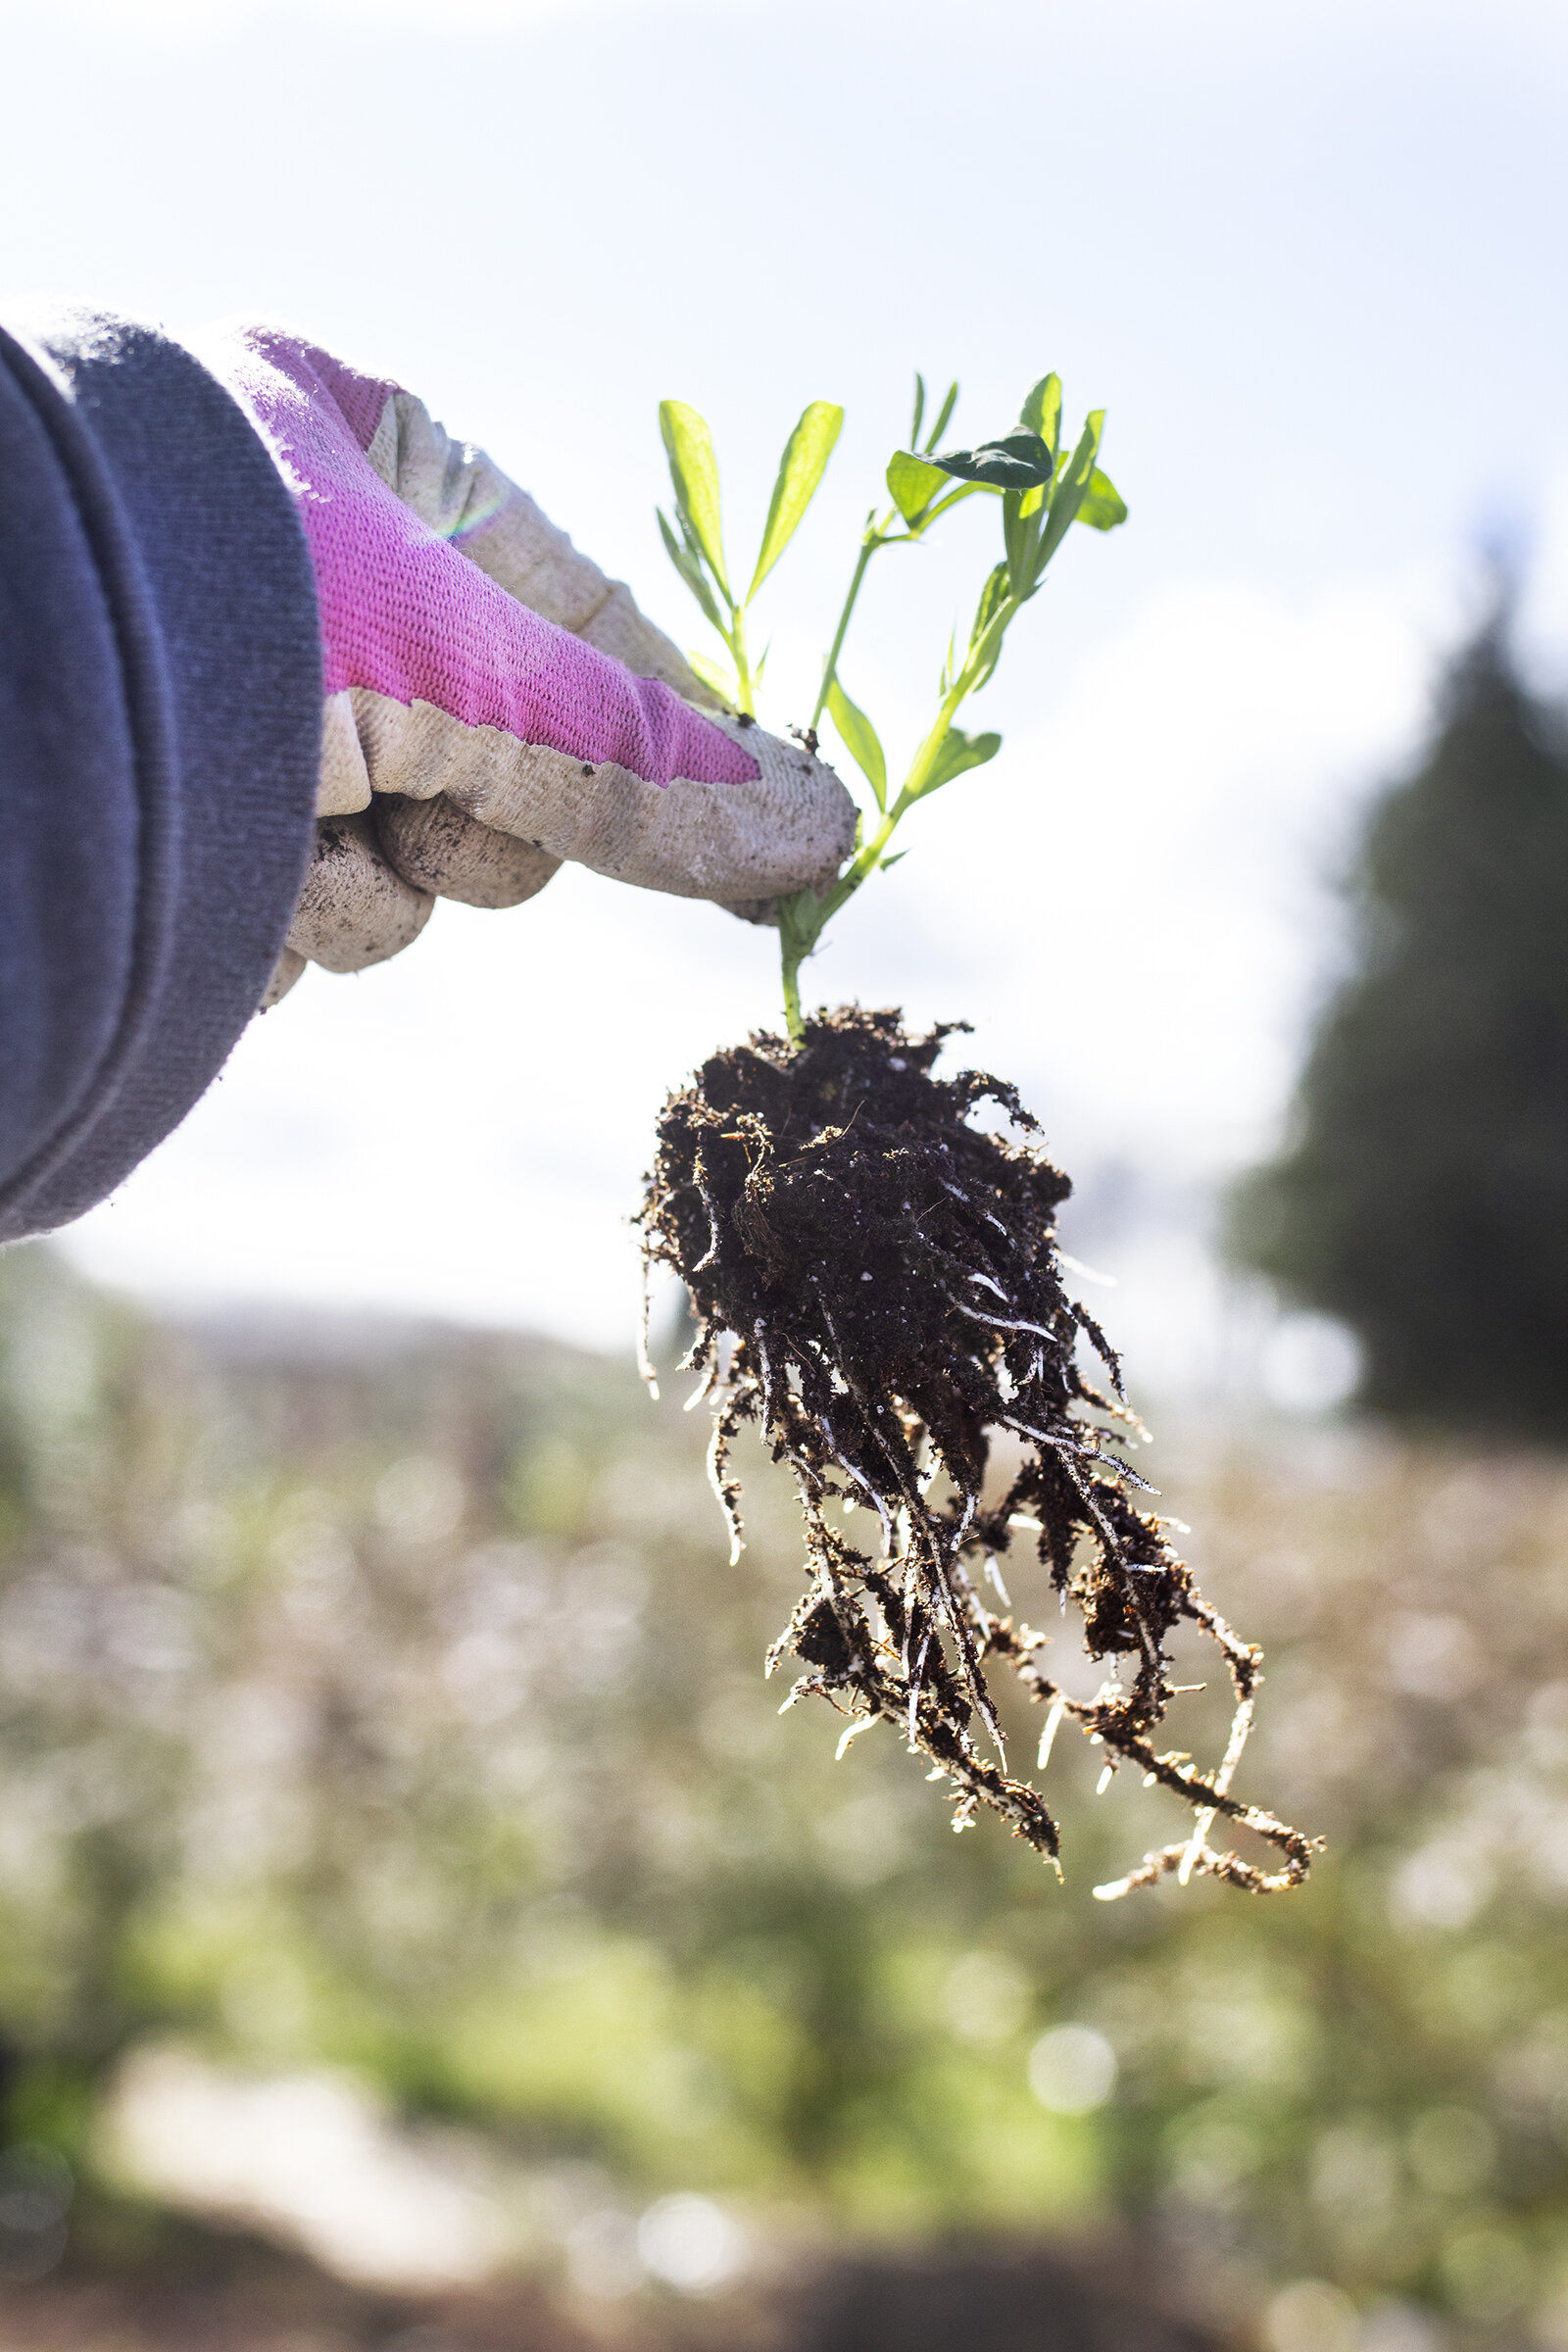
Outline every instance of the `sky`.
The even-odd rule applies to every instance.
[[[961,13],[913,0],[316,0],[309,12],[184,0],[0,4],[9,122],[0,155],[0,306],[62,293],[164,318],[175,332],[237,313],[281,318],[417,391],[454,431],[480,442],[686,645],[703,632],[657,541],[660,397],[691,400],[714,424],[733,546],[756,540],[779,445],[806,400],[841,400],[849,416],[819,501],[758,610],[773,644],[764,717],[804,716],[864,512],[905,430],[912,369],[963,378],[956,440],[1004,430],[1036,376],[1059,368],[1071,416],[1106,407],[1105,463],[1132,509],[1124,531],[1074,534],[970,722],[1002,729],[1004,754],[916,813],[906,860],[847,909],[808,977],[809,992],[975,1023],[969,1054],[1016,1079],[1081,1188],[1080,1244],[1122,1281],[1109,1321],[1178,1376],[1184,1326],[1212,1360],[1230,1311],[1200,1236],[1206,1201],[1279,1135],[1307,1026],[1346,953],[1333,889],[1369,795],[1413,756],[1438,663],[1480,612],[1479,545],[1502,536],[1527,559],[1524,652],[1543,684],[1568,680],[1567,13],[1544,0],[971,0]],[[659,1101],[707,1051],[777,1016],[773,941],[715,910],[565,870],[532,906],[495,915],[444,904],[412,953],[348,980],[315,972],[246,1036],[210,1098],[66,1247],[94,1275],[156,1298],[306,1299],[527,1324],[597,1345],[622,1344],[636,1285],[627,1227]],[[995,508],[976,500],[930,545],[874,574],[843,675],[895,746],[922,733],[946,638],[991,564]]]

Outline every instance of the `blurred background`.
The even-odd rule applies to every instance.
[[[1304,1892],[1260,1902],[1206,1883],[1105,1907],[1090,1891],[1173,1832],[1168,1807],[1058,1746],[1066,1886],[988,1825],[961,1839],[892,1740],[853,1746],[760,1677],[800,1572],[788,1504],[755,1461],[745,1563],[731,1571],[678,1377],[654,1408],[629,1368],[637,1275],[627,1228],[659,1101],[708,1050],[776,1016],[773,943],[717,912],[564,871],[535,905],[499,918],[444,903],[414,954],[350,980],[312,970],[123,1193],[56,1243],[0,1259],[0,2330],[5,2348],[512,2349],[1422,2352],[1568,2347],[1568,420],[1562,281],[1568,20],[1542,0],[1327,0],[1308,15],[1222,0],[822,7],[813,0],[319,0],[307,12],[212,0],[1,5],[0,296],[95,298],[185,327],[264,312],[407,383],[492,454],[683,642],[697,642],[657,538],[660,397],[689,399],[713,421],[737,539],[756,535],[781,439],[807,399],[842,400],[848,424],[812,515],[766,593],[769,718],[800,716],[916,368],[964,381],[955,439],[1004,430],[1033,378],[1057,367],[1072,416],[1102,402],[1127,530],[1074,537],[975,722],[1003,730],[1002,757],[922,810],[909,858],[864,895],[811,971],[818,993],[975,1023],[972,1057],[1016,1079],[1078,1188],[1064,1224],[1157,1441],[1147,1457],[1213,1601],[1269,1654],[1247,1788],[1329,1840]],[[976,508],[870,590],[844,675],[894,746],[917,738],[947,636],[991,559]],[[679,1354],[680,1300],[660,1298],[656,1353]]]

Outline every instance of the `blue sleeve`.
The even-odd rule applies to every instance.
[[[309,557],[287,486],[240,408],[189,353],[155,330],[104,315],[69,314],[0,335],[0,1242],[54,1229],[104,1199],[183,1116],[217,1074],[259,1003],[283,943],[311,846],[321,710],[318,623]]]

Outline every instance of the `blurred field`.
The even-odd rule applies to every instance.
[[[989,1822],[956,1839],[936,1791],[881,1730],[833,1762],[837,1723],[759,1674],[798,1575],[786,1497],[746,1452],[752,1547],[732,1571],[702,1471],[703,1416],[648,1403],[629,1367],[538,1343],[379,1323],[160,1328],[84,1291],[36,1250],[0,1264],[0,2014],[9,2149],[0,2159],[0,2342],[516,2345],[772,2343],[879,2352],[878,2314],[906,2313],[890,2347],[1040,2345],[1064,2293],[1027,2292],[1033,2333],[919,2280],[920,2246],[995,2243],[994,2279],[1048,2259],[1182,2323],[1284,2352],[1435,2352],[1439,2344],[1568,2347],[1568,1464],[1307,1425],[1172,1429],[1146,1458],[1216,1605],[1269,1650],[1261,1727],[1242,1786],[1331,1841],[1307,1890],[1262,1901],[1208,1884],[1102,1906],[1090,1895],[1182,1819],[1167,1799],[1118,1782],[1095,1797],[1100,1758],[1063,1733],[1051,1771],[1065,1818],[1065,1887]],[[115,2294],[172,2293],[218,2244],[172,2207],[316,2262],[322,2308],[235,2335],[139,2319]],[[491,2337],[419,2313],[442,2296],[514,2300]],[[881,2247],[906,2283],[855,2305],[854,2267]],[[1146,2323],[1078,2317],[1070,2339],[1130,2350]],[[1212,1744],[1204,1695],[1181,1743]],[[838,2281],[808,2320],[806,2276]]]

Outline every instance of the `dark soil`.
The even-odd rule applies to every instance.
[[[665,1104],[640,1223],[646,1259],[669,1267],[687,1285],[698,1331],[688,1358],[713,1398],[712,1478],[739,1552],[743,1536],[728,1448],[742,1422],[752,1422],[795,1476],[806,1524],[808,1585],[768,1664],[790,1649],[807,1666],[791,1696],[821,1693],[858,1726],[885,1718],[945,1777],[959,1828],[987,1804],[1047,1858],[1057,1855],[1057,1827],[1039,1789],[1008,1772],[986,1669],[1000,1661],[1049,1712],[1043,1758],[1057,1722],[1071,1716],[1107,1756],[1164,1784],[1198,1811],[1193,1836],[1156,1852],[1110,1892],[1196,1868],[1257,1890],[1300,1882],[1312,1841],[1228,1793],[1250,1720],[1261,1659],[1206,1605],[1157,1519],[1139,1507],[1121,1445],[1137,1432],[1108,1341],[1064,1287],[1054,1217],[1071,1185],[1032,1140],[1039,1131],[1010,1085],[982,1073],[931,1074],[952,1025],[910,1038],[897,1013],[850,1006],[808,1020],[799,1048],[765,1032],[715,1055]],[[1152,1742],[1173,1693],[1167,1643],[1187,1620],[1222,1650],[1238,1702],[1227,1752],[1212,1777]],[[1029,1537],[1054,1590],[1081,1610],[1088,1652],[1115,1666],[1094,1701],[1068,1699],[1035,1662],[1044,1639],[1011,1616],[1000,1562]],[[1206,1842],[1216,1814],[1243,1824],[1278,1848],[1280,1868],[1267,1871]],[[985,1496],[994,1433],[1023,1450],[1004,1493]],[[873,1514],[879,1541],[858,1549],[847,1522],[858,1509]],[[1082,1343],[1101,1360],[1107,1388],[1087,1379]]]

